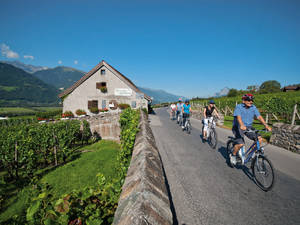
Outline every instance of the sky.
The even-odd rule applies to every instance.
[[[267,80],[277,80],[284,86],[300,82],[300,0],[176,0],[169,1],[158,0],[96,0],[2,0],[0,10],[0,60],[17,60],[27,64],[50,67],[67,66],[88,72],[103,59],[130,79],[138,86],[164,90],[179,95],[190,97],[206,97],[211,96],[225,87],[240,89],[245,89],[250,85],[258,85]]]

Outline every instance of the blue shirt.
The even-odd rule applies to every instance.
[[[177,103],[177,109],[178,111],[182,111],[182,108],[184,104],[182,103]]]
[[[183,107],[184,113],[189,114],[190,112],[190,108],[191,108],[190,104],[188,105],[184,104]]]
[[[252,126],[253,120],[255,115],[257,118],[261,115],[255,106],[256,105],[252,105],[252,106],[248,108],[242,103],[237,105],[234,111],[234,115],[233,126],[239,126],[239,124],[237,120],[237,116],[241,116],[242,121],[246,127],[248,127]]]

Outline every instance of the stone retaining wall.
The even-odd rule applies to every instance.
[[[113,225],[131,225],[154,224],[163,224],[165,225],[172,224],[172,213],[170,207],[170,203],[167,189],[164,174],[161,160],[157,149],[152,131],[149,125],[147,115],[141,111],[141,118],[139,126],[140,130],[137,135],[131,161],[119,201],[117,210],[114,217]]]
[[[82,117],[81,118],[77,118],[75,119],[81,120],[85,120],[89,122],[90,124],[90,128],[92,133],[97,132],[100,136],[103,139],[107,139],[111,140],[120,141],[120,126],[119,122],[120,116],[120,112],[112,112],[110,113],[99,113],[98,115]]]
[[[273,126],[272,131],[272,135],[270,141],[271,144],[281,147],[286,149],[300,154],[300,126],[298,125],[292,125],[281,123],[275,123]]]
[[[193,109],[192,112],[191,117],[200,120],[204,119],[203,118],[203,110],[199,109],[201,110],[197,109]],[[220,117],[219,121],[218,119],[216,124],[219,126],[223,126],[224,124],[224,118],[223,113],[222,115],[219,111],[218,113]]]

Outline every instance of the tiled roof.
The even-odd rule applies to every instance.
[[[76,82],[70,87],[63,92],[59,94],[59,97],[62,98],[67,95],[69,94],[79,86],[96,72],[103,66],[105,66],[109,69],[113,71],[117,76],[136,92],[144,94],[144,98],[148,100],[149,101],[151,101],[151,98],[139,90],[134,84],[131,80],[126,77],[121,73],[113,67],[107,63],[103,60],[98,64],[94,67],[94,68],[84,75],[81,79]]]
[[[296,90],[300,88],[300,86],[294,85],[296,86],[286,86],[282,89],[289,90]]]

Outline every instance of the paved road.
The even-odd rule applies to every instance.
[[[228,131],[217,130],[221,140],[215,150],[211,149],[207,143],[202,143],[200,137],[201,124],[195,120],[192,120],[193,131],[190,135],[183,133],[177,124],[169,119],[166,109],[157,109],[155,115],[150,115],[150,122],[163,163],[167,178],[174,207],[175,218],[174,223],[182,225],[219,224],[235,224],[239,225],[243,224],[276,224],[280,225],[287,224],[300,224],[300,180],[294,168],[277,168],[275,162],[273,162],[276,169],[277,180],[273,190],[266,192],[257,187],[247,169],[232,169],[226,164],[225,153],[225,137]],[[279,155],[275,154],[274,159],[278,159]],[[299,165],[296,171],[300,174]],[[285,162],[289,156],[283,157]]]

